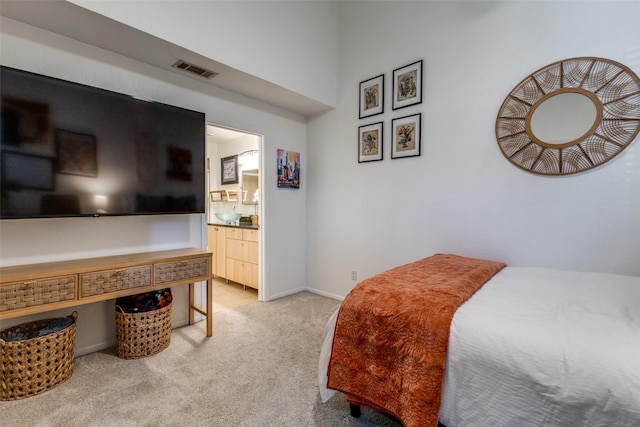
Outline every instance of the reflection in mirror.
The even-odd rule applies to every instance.
[[[258,169],[254,169],[250,170],[242,170],[242,179],[241,186],[242,184],[243,193],[247,195],[242,199],[242,204],[249,205],[255,205],[258,203],[254,199],[254,195],[258,189]]]
[[[596,106],[590,98],[580,93],[570,92],[560,92],[546,99],[532,110],[530,127],[534,136],[541,141],[550,144],[564,144],[582,137],[588,133],[595,122],[597,117],[597,111]]]

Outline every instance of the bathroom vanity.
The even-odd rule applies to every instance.
[[[255,289],[259,288],[259,231],[258,226],[238,226],[223,224],[208,224],[208,249],[213,253],[212,274]]]

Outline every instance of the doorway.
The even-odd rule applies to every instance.
[[[262,230],[264,225],[264,217],[262,213],[262,172],[261,157],[263,139],[261,135],[210,123],[207,126],[206,150],[207,156],[207,192],[208,250],[213,253],[214,297],[214,312],[228,309],[256,301],[262,301],[264,293],[263,268],[263,252],[264,242]]]

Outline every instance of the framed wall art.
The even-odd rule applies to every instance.
[[[57,129],[56,134],[57,168],[57,172],[61,174],[82,175],[80,176],[97,177],[97,166],[96,139],[94,135],[90,135]]]
[[[360,119],[380,114],[384,112],[384,74],[367,80],[360,83],[359,92],[359,117]]]
[[[391,159],[398,158],[420,156],[421,152],[421,113],[403,117],[392,120],[392,144]]]
[[[300,152],[289,151],[282,149],[277,149],[277,167],[278,179],[277,184],[279,188],[294,188],[296,189],[300,187]]]
[[[233,155],[221,159],[221,185],[230,184],[236,184],[239,182],[238,169],[238,155]]]
[[[393,73],[393,102],[392,109],[394,110],[422,103],[422,71],[423,61],[421,60],[416,62],[394,70]]]
[[[358,163],[373,161],[378,161],[383,159],[383,122],[380,122],[358,127]]]

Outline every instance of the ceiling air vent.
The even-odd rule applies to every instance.
[[[210,79],[218,75],[219,73],[188,63],[182,60],[178,60],[173,66],[175,68],[181,69],[205,78]]]

